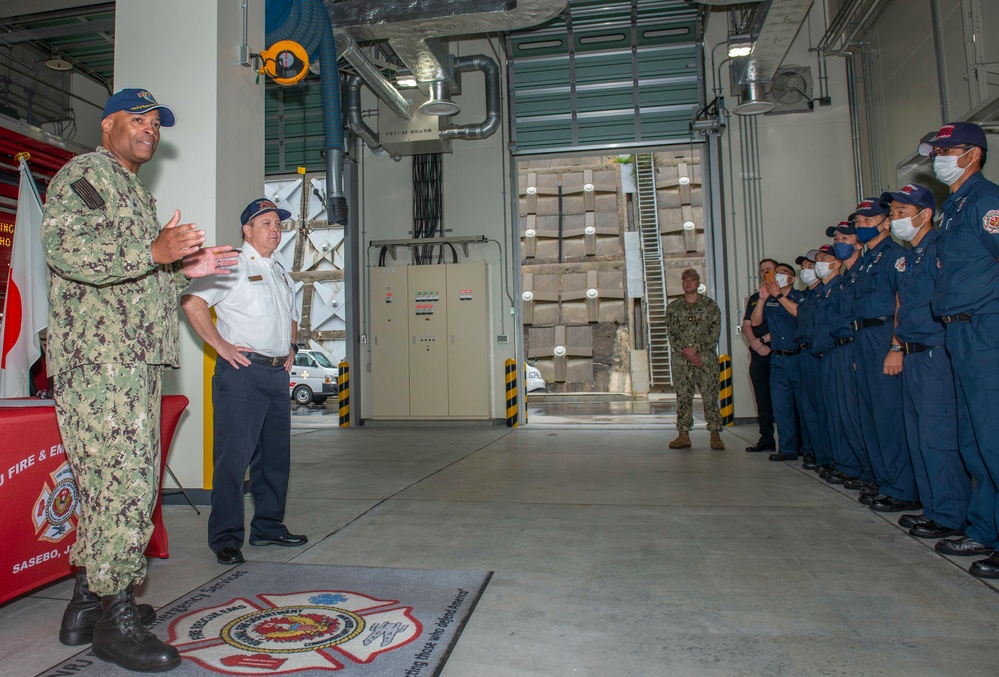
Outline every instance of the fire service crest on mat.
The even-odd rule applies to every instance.
[[[76,528],[79,512],[78,490],[69,463],[65,462],[56,470],[50,474],[51,484],[46,480],[38,497],[33,505],[32,516],[35,532],[39,540],[54,543],[61,541]]]
[[[412,607],[400,606],[398,601],[378,599],[355,592],[330,590],[281,594],[261,594],[252,599],[236,598],[215,606],[198,609],[178,617],[169,625],[169,640],[183,656],[214,672],[237,675],[284,674],[306,670],[341,671],[347,663],[372,663],[381,655],[410,643],[422,634],[422,625],[412,614]]]

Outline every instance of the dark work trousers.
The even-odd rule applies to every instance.
[[[225,359],[218,358],[212,383],[214,415],[214,469],[211,513],[208,524],[209,545],[214,552],[225,547],[242,547],[244,539],[244,479],[248,466],[250,471],[250,489],[254,504],[254,515],[251,521],[250,539],[277,537],[288,532],[283,523],[290,467],[290,399],[288,389],[289,377],[283,366],[273,366],[256,363],[235,370]]]
[[[884,362],[892,342],[894,324],[889,322],[884,325],[857,330],[855,348],[858,404],[861,429],[875,479],[879,486],[881,494],[905,501],[914,501],[918,498],[911,460],[906,443],[902,413],[902,379],[901,374],[892,376],[884,374]]]
[[[797,399],[800,424],[800,432],[803,439],[802,452],[815,454],[817,463],[825,465],[832,464],[832,454],[829,443],[827,426],[825,424],[827,412],[823,399],[823,388],[820,376],[820,359],[813,356],[813,351],[809,348],[803,350],[798,359],[799,379],[798,395]]]
[[[800,354],[791,356],[775,355],[771,357],[771,370],[770,374],[771,400],[777,429],[779,444],[779,452],[793,456],[798,455],[799,439],[795,395],[800,385],[799,364]]]
[[[960,456],[957,425],[956,396],[950,358],[943,346],[905,356],[903,364],[903,414],[907,445],[911,456],[918,493],[926,517],[952,529],[960,529],[965,526],[971,490],[971,482]]]
[[[767,445],[774,445],[774,421],[770,387],[771,355],[762,356],[752,350],[749,368],[750,377],[753,387],[758,417],[760,441]]]
[[[973,316],[972,322],[952,322],[946,326],[946,343],[955,377],[960,451],[966,467],[975,481],[968,512],[969,525],[965,533],[974,540],[994,548],[999,548],[999,444],[999,418],[995,411],[995,405],[999,400],[999,315]]]
[[[829,423],[833,448],[834,464],[837,470],[853,477],[858,477],[865,481],[874,480],[861,433],[857,397],[856,376],[854,366],[854,344],[850,343],[834,348],[822,358],[823,367],[828,367],[828,379],[823,371],[823,383],[826,390],[826,401],[836,413]]]

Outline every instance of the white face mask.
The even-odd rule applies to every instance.
[[[806,286],[810,286],[816,282],[817,282],[818,278],[815,270],[806,268],[802,268],[800,275],[801,275],[801,279]]]
[[[830,262],[823,262],[816,262],[815,267],[815,273],[819,278],[824,279],[830,276],[833,271],[833,264]]]
[[[970,148],[959,156],[948,156],[938,155],[933,160],[933,170],[936,178],[947,185],[951,185],[958,181],[964,174],[969,167],[962,168],[958,166],[958,160],[972,150]]]
[[[917,226],[913,224],[912,216],[891,221],[891,229],[893,234],[900,239],[907,242],[911,242],[922,226]]]
[[[782,288],[789,284],[789,276],[786,274],[776,274],[775,279],[778,286]]]

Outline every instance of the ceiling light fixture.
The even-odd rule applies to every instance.
[[[728,40],[728,56],[731,58],[742,57],[750,55],[753,49],[754,43],[752,39],[749,35],[731,35]]]
[[[45,66],[51,70],[62,72],[73,70],[73,64],[66,60],[57,57],[53,57],[44,62]]]

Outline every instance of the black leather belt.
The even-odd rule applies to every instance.
[[[800,346],[794,349],[782,350],[771,350],[772,354],[780,356],[791,356],[799,354],[802,351]]]
[[[958,313],[960,314],[943,316],[942,315],[941,319],[943,323],[947,324],[955,322],[961,322],[972,323],[972,315],[968,313]]]
[[[813,357],[821,359],[827,353],[825,352],[814,352],[812,353]]]
[[[852,336],[848,336],[850,337],[834,338],[834,344],[837,348],[854,342],[855,338]]]
[[[243,352],[242,354],[248,358],[251,362],[273,366],[283,366],[287,356],[276,357],[272,357],[253,352]]]
[[[799,344],[799,348],[802,350],[807,350],[811,348],[812,344],[813,343],[806,343],[804,342]]]
[[[902,352],[907,355],[922,352],[936,348],[940,348],[943,346],[929,346],[915,342],[907,342],[901,344],[903,349]]]
[[[856,320],[851,323],[852,328],[856,331],[863,329],[877,326],[881,326],[895,319],[890,316],[880,316],[882,317],[869,318],[860,320]]]

